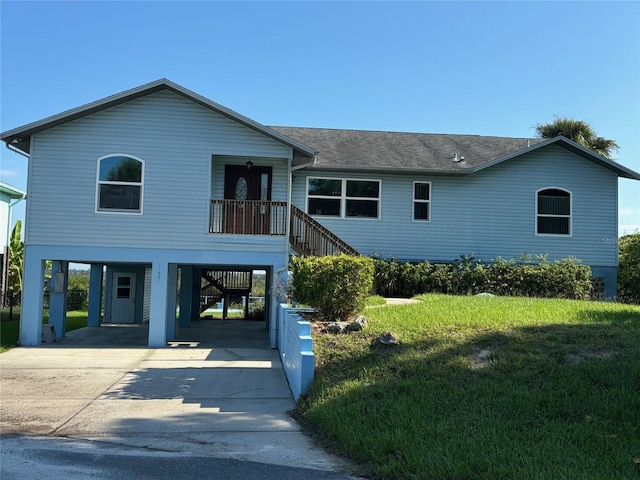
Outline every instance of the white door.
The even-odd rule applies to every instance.
[[[132,273],[113,273],[113,292],[112,296],[111,323],[133,323],[135,315],[135,284],[136,276]]]

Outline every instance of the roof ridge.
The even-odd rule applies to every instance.
[[[545,140],[539,137],[518,137],[506,136],[492,135],[472,134],[452,133],[417,132],[386,130],[373,130],[367,129],[345,128],[321,127],[282,126],[270,125],[268,128],[278,129],[279,128],[307,130],[315,130],[336,131],[366,133],[385,133],[407,135],[441,136],[458,137],[466,137],[489,138],[522,140]]]

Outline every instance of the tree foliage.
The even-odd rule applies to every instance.
[[[9,247],[9,273],[8,286],[10,290],[17,291],[22,291],[22,280],[24,260],[24,243],[22,242],[21,235],[22,222],[18,219],[13,229],[11,235]]]
[[[640,232],[623,236],[619,239],[619,256],[618,279],[618,296],[621,301],[632,303],[640,303]]]
[[[611,158],[618,148],[617,141],[600,137],[592,127],[586,122],[566,117],[556,117],[554,121],[549,123],[539,124],[536,127],[537,135],[543,138],[552,138],[561,135],[607,158]]]
[[[111,167],[107,174],[107,180],[111,181],[130,182],[141,182],[141,173],[142,165],[138,160],[124,157],[116,164]]]

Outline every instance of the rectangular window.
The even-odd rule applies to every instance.
[[[380,180],[308,178],[307,189],[307,212],[312,215],[332,216],[342,218],[379,218],[379,212],[381,185]]]
[[[430,198],[431,182],[414,182],[413,195],[413,221],[430,221]]]
[[[118,283],[117,292],[117,298],[121,299],[122,298],[130,298],[131,290],[131,277],[118,277],[117,285]]]

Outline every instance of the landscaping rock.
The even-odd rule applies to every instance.
[[[494,353],[492,349],[488,348],[484,348],[475,352],[471,357],[471,369],[476,370],[484,368],[488,366],[494,362]]]
[[[381,334],[378,338],[378,342],[383,345],[396,345],[400,343],[398,335],[393,332],[389,331],[386,331]]]
[[[329,333],[340,334],[345,332],[348,326],[348,322],[336,322],[328,324],[325,328],[325,331]]]
[[[367,327],[368,324],[365,316],[359,315],[356,319],[347,326],[347,331],[359,331]]]
[[[475,296],[488,297],[495,297],[496,295],[487,292],[483,292],[475,295]]]

